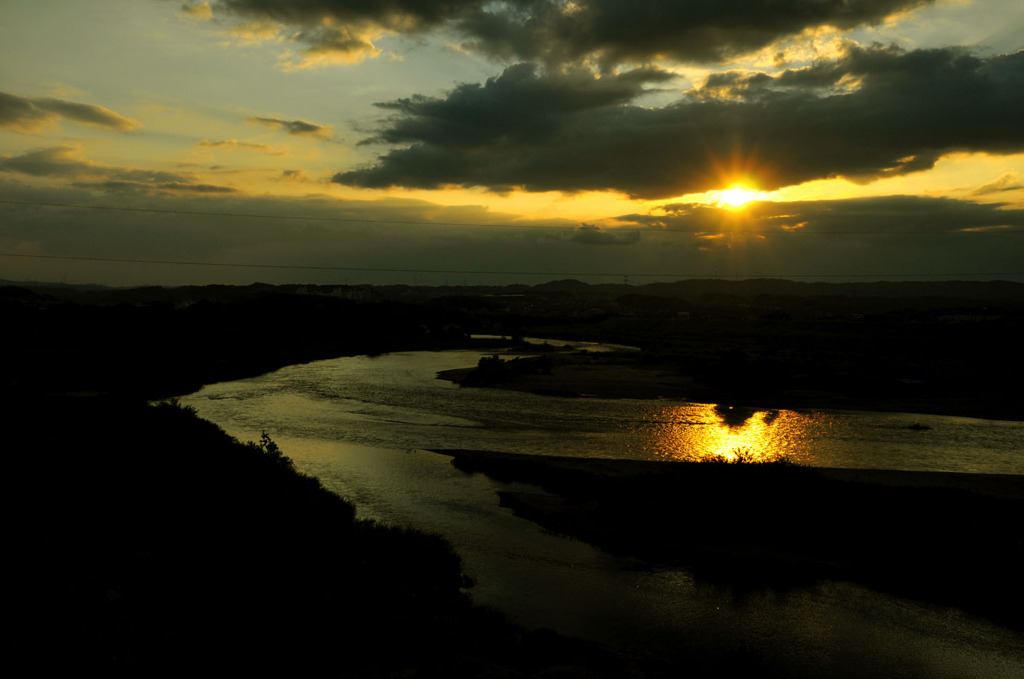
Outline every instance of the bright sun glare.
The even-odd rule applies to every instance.
[[[759,198],[760,192],[752,190],[740,185],[736,185],[727,189],[716,192],[716,200],[724,207],[735,209],[741,208],[748,203]]]

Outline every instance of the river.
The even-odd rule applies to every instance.
[[[771,451],[807,465],[1024,474],[1020,443],[1024,438],[1024,423],[894,413],[742,411],[685,402],[547,397],[501,390],[465,389],[435,378],[440,370],[476,365],[480,351],[445,351],[350,357],[288,367],[260,377],[211,385],[179,400],[241,440],[257,440],[265,430],[301,468],[356,505],[360,517],[437,532],[454,544],[474,585],[470,591],[476,602],[498,608],[518,622],[601,641],[685,655],[689,647],[706,654],[749,653],[795,677],[1024,677],[1024,644],[1019,635],[952,609],[921,605],[845,583],[825,583],[809,589],[742,594],[702,585],[681,569],[654,569],[545,532],[497,505],[496,490],[510,487],[483,476],[463,474],[429,448],[478,448],[513,452],[650,459]]]

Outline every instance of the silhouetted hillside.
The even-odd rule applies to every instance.
[[[7,479],[19,487],[16,535],[9,562],[23,605],[10,612],[18,622],[14,658],[33,675],[66,672],[145,676],[181,676],[201,672],[312,674],[332,671],[348,677],[433,676],[464,677],[533,677],[552,667],[570,667],[594,677],[629,676],[626,664],[599,648],[543,633],[529,633],[508,624],[499,615],[472,607],[463,593],[459,558],[444,541],[426,534],[357,521],[351,504],[324,490],[316,479],[299,474],[271,440],[243,445],[185,409],[96,397],[4,399],[6,449],[17,453],[8,463]]]
[[[71,300],[55,297],[40,289],[0,288],[0,309],[8,328],[0,344],[5,361],[0,384],[7,391],[91,391],[136,394],[151,398],[187,393],[208,382],[256,375],[285,365],[344,355],[447,346],[458,343],[464,336],[460,328],[450,326],[423,307],[388,301],[364,303],[322,295],[296,294],[267,286],[240,288],[213,286],[205,288],[167,289],[158,288],[76,293]]]

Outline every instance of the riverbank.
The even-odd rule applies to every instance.
[[[786,588],[810,586],[821,580],[845,580],[937,605],[956,607],[1015,629],[1024,629],[1024,619],[1016,604],[1024,594],[1018,575],[1024,568],[1024,548],[1017,523],[1024,510],[1024,479],[1015,476],[954,474],[806,468],[793,465],[661,462],[531,456],[486,451],[434,450],[452,456],[454,465],[467,473],[480,472],[501,480],[537,485],[543,492],[501,492],[499,502],[553,532],[581,539],[616,555],[636,557],[648,563],[686,567],[699,579],[736,588]]]
[[[569,356],[564,354],[548,360],[543,372],[523,371],[510,373],[506,379],[473,382],[479,368],[470,367],[447,370],[438,373],[438,378],[464,386],[484,386],[544,395],[576,397],[651,399],[675,398],[684,399],[695,392],[694,380],[673,374],[664,368],[656,366],[638,367],[631,358],[600,356]]]
[[[1024,411],[1009,407],[1009,403],[980,399],[972,392],[960,392],[950,395],[922,393],[917,390],[879,390],[868,393],[820,387],[814,389],[776,388],[753,391],[733,388],[728,380],[721,380],[718,387],[680,370],[675,363],[644,358],[640,353],[592,353],[568,351],[547,351],[529,356],[537,347],[522,344],[505,350],[515,358],[493,354],[501,364],[471,366],[438,372],[438,378],[466,387],[488,387],[550,396],[641,399],[671,399],[699,403],[720,403],[740,407],[768,410],[853,410],[883,412],[899,412],[1009,420],[1024,419]]]

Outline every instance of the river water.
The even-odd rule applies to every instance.
[[[319,477],[326,486],[355,503],[360,517],[437,532],[454,544],[474,585],[470,591],[476,602],[498,608],[518,622],[601,641],[686,655],[688,648],[699,648],[704,656],[750,654],[794,677],[1024,677],[1024,640],[1009,631],[951,609],[925,606],[841,582],[783,593],[736,593],[698,583],[683,569],[652,569],[548,533],[498,507],[496,491],[513,487],[479,475],[465,475],[429,448],[474,448],[514,452],[642,459],[673,459],[703,455],[778,454],[808,465],[1024,474],[1024,423],[906,414],[840,412],[744,411],[687,402],[547,397],[488,389],[465,389],[435,378],[439,370],[476,365],[480,351],[445,351],[350,357],[288,367],[261,377],[211,385],[179,400],[241,440],[257,440],[265,430],[304,471]]]

